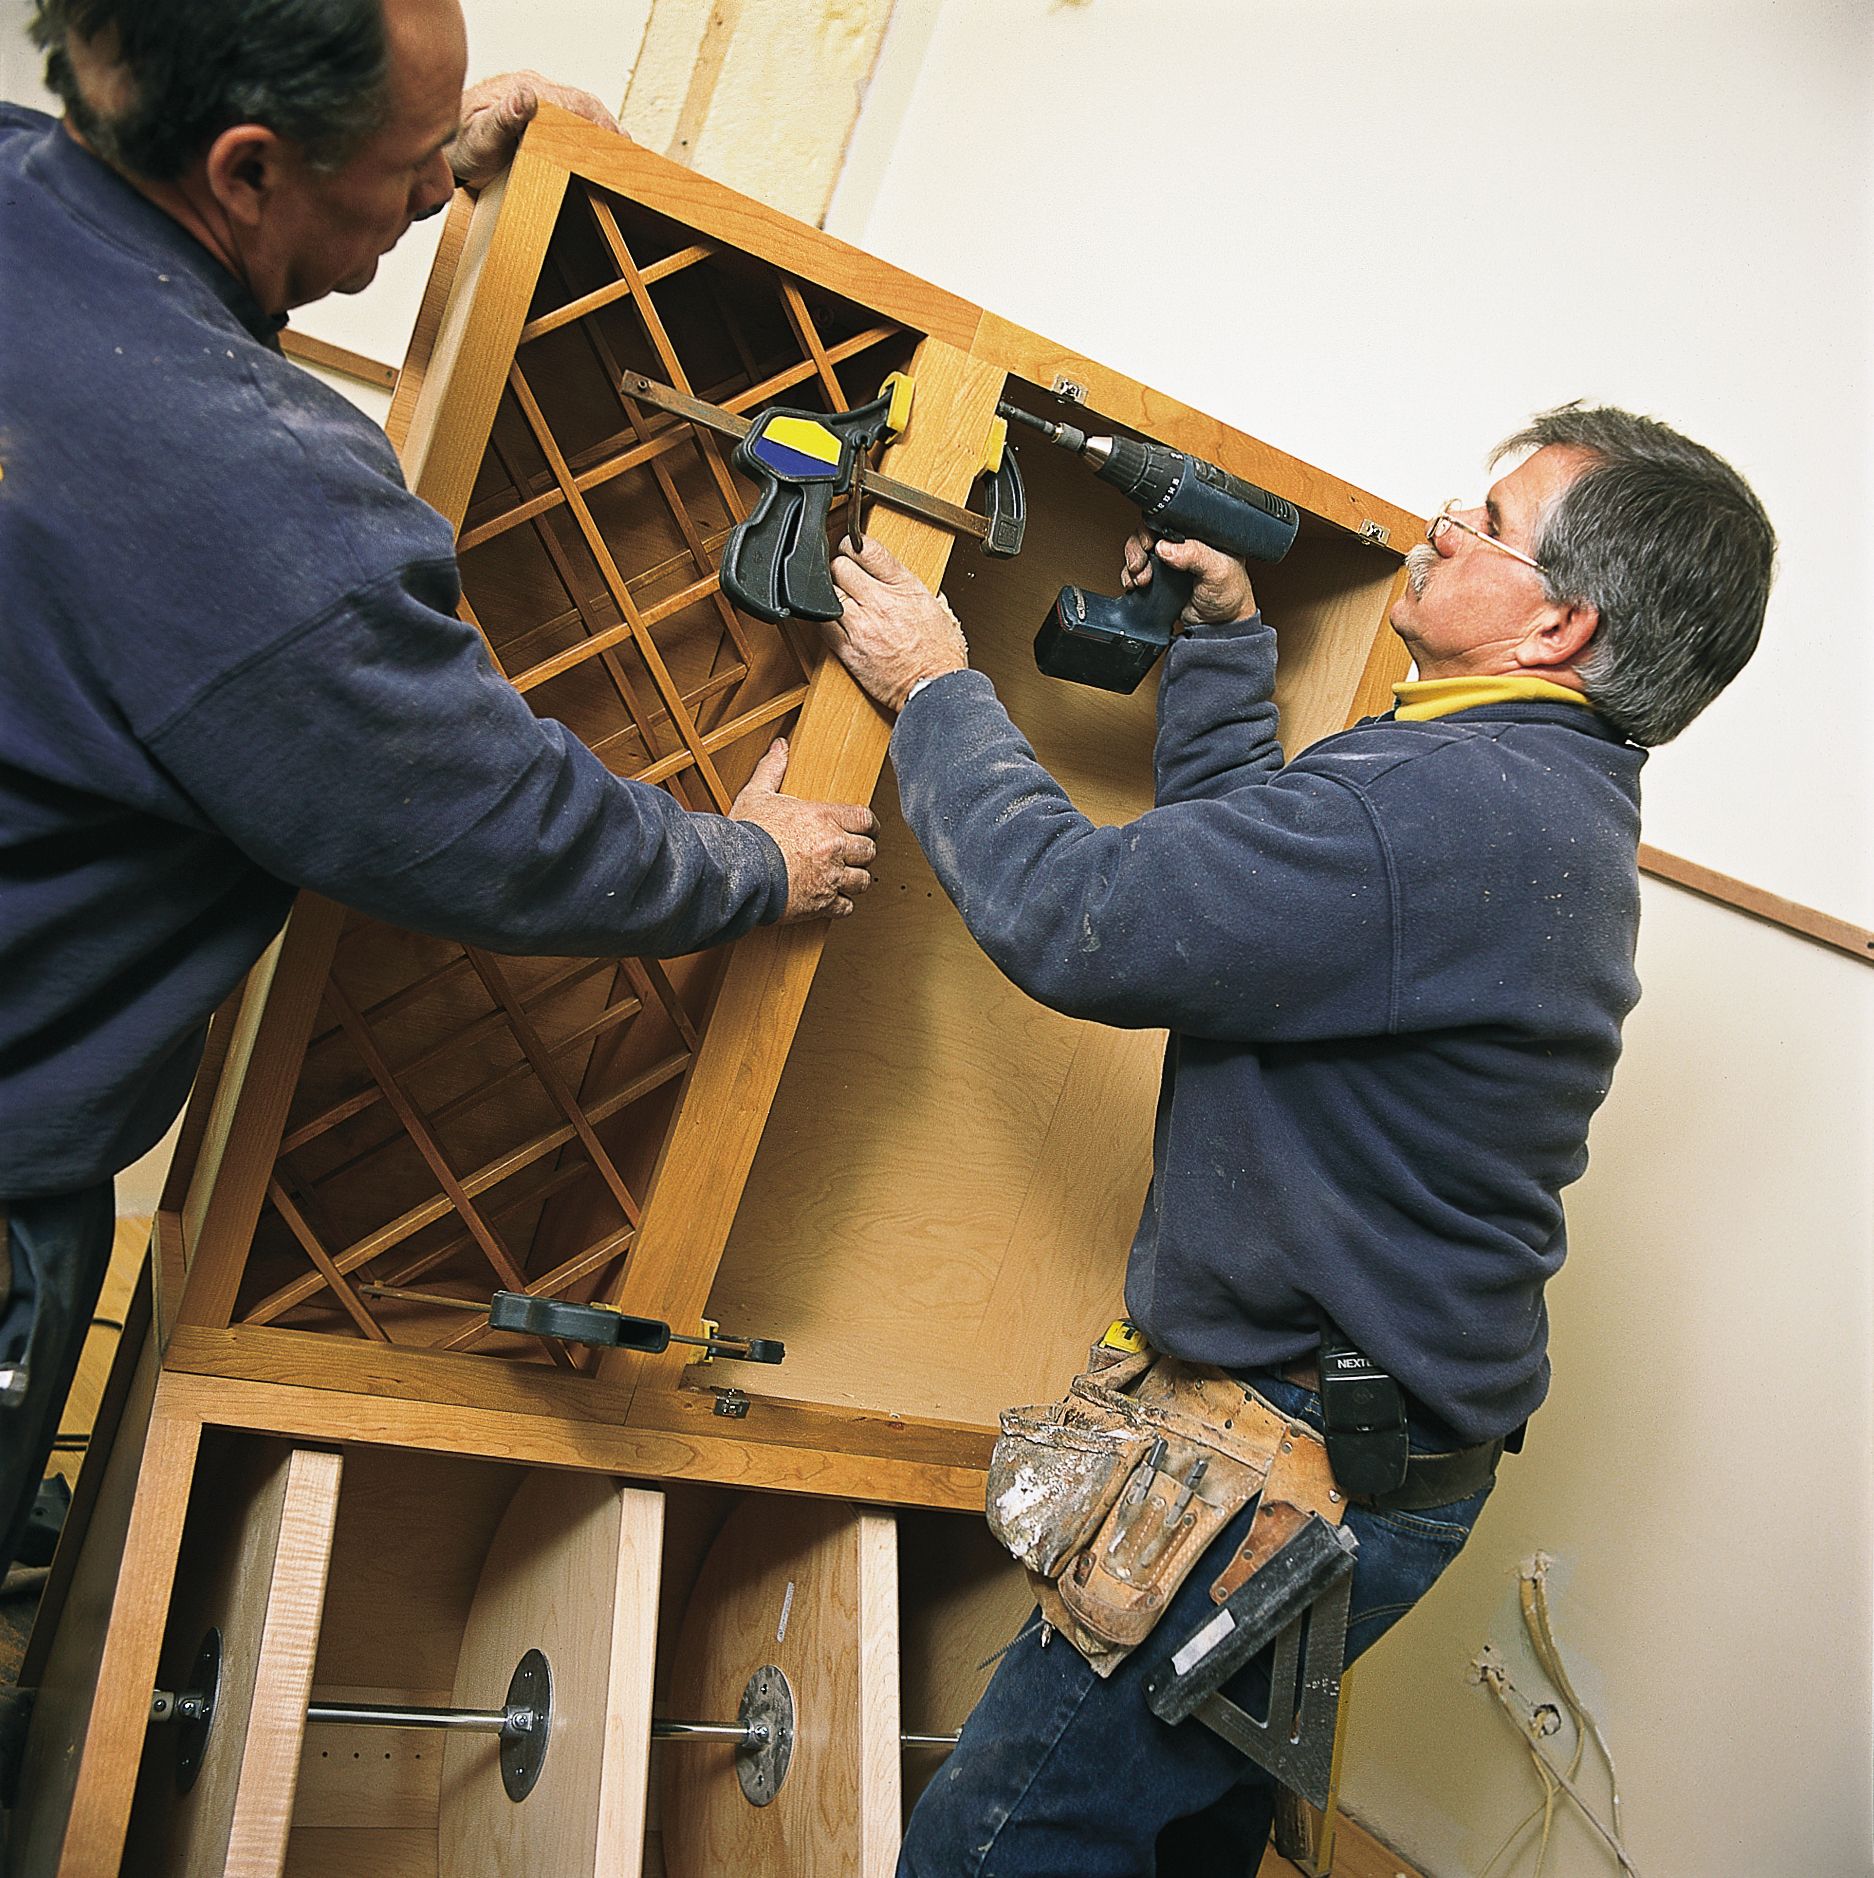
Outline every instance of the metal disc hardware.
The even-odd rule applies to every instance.
[[[788,1772],[798,1728],[792,1687],[781,1668],[767,1663],[753,1672],[745,1684],[734,1725],[654,1719],[650,1730],[654,1738],[665,1740],[715,1739],[733,1741],[736,1776],[745,1798],[754,1806],[766,1806],[778,1796]],[[902,1746],[954,1748],[958,1735],[906,1733],[900,1736]]]
[[[795,1730],[795,1712],[791,1688],[783,1671],[772,1665],[764,1665],[752,1674],[739,1704],[738,1719],[748,1730],[747,1740],[735,1750],[736,1775],[746,1798],[755,1806],[765,1806],[779,1793],[791,1760]]]
[[[220,1689],[222,1642],[220,1629],[211,1627],[203,1638],[189,1673],[189,1691],[175,1696],[161,1690],[153,1693],[151,1721],[173,1721],[179,1725],[176,1746],[176,1788],[179,1795],[188,1793],[196,1782],[206,1751]]]
[[[506,1695],[508,1716],[526,1715],[531,1718],[531,1726],[502,1730],[499,1756],[504,1788],[511,1801],[523,1801],[535,1786],[545,1761],[551,1718],[551,1672],[547,1657],[537,1649],[529,1649],[518,1664]]]
[[[735,1724],[654,1719],[650,1728],[653,1738],[665,1740],[732,1740],[737,1778],[745,1797],[754,1806],[767,1806],[779,1793],[789,1770],[795,1738],[796,1714],[792,1689],[782,1669],[765,1664],[752,1673],[743,1691]]]
[[[499,1734],[502,1783],[511,1801],[525,1800],[539,1779],[549,1744],[552,1702],[550,1662],[539,1649],[524,1653],[510,1680],[504,1705],[499,1709],[439,1708],[390,1704],[315,1702],[307,1704],[306,1724],[331,1723],[359,1726],[415,1727]],[[184,1693],[154,1692],[150,1720],[179,1723],[177,1774],[178,1790],[186,1793],[194,1783],[212,1727],[220,1680],[221,1642],[219,1630],[211,1629],[204,1639],[191,1672],[191,1689]]]

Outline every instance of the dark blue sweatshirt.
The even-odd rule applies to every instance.
[[[1283,767],[1272,703],[1277,636],[1259,621],[1190,630],[1173,644],[1160,684],[1155,808],[1126,827],[1093,826],[1041,768],[980,673],[950,675],[927,686],[902,712],[891,745],[906,817],[973,935],[1010,979],[1053,1009],[1117,1026],[1169,1028],[1150,1188],[1127,1268],[1126,1308],[1158,1349],[1229,1369],[1273,1366],[1312,1352],[1324,1312],[1466,1442],[1506,1434],[1542,1401],[1548,1376],[1543,1288],[1565,1254],[1561,1191],[1585,1169],[1588,1122],[1610,1084],[1624,1016],[1636,1001],[1638,778],[1644,756],[1578,704],[1540,701],[1488,704],[1422,723],[1375,719],[1318,742]]]
[[[211,255],[41,114],[0,105],[0,1198],[73,1190],[109,1176],[158,1140],[186,1094],[208,1015],[266,946],[302,885],[388,920],[508,952],[676,955],[735,936],[784,909],[786,870],[774,841],[751,824],[683,812],[666,793],[617,779],[557,722],[539,720],[492,667],[479,635],[454,616],[459,590],[449,526],[408,491],[382,431],[276,350],[277,326]]]

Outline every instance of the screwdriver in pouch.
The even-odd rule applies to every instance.
[[[1112,1534],[1105,1549],[1110,1559],[1126,1539],[1140,1511],[1149,1497],[1152,1484],[1166,1453],[1167,1443],[1161,1435],[1153,1440],[1153,1444],[1137,1465],[1124,1492]],[[1115,1576],[1125,1578],[1126,1573],[1116,1571]]]

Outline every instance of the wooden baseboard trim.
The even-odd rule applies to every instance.
[[[1419,1869],[1385,1844],[1344,1811],[1338,1818],[1333,1847],[1331,1868],[1324,1878],[1424,1878]],[[1311,1878],[1306,1869],[1281,1856],[1271,1847],[1259,1867],[1257,1878]]]
[[[1643,843],[1638,850],[1641,871],[1733,909],[1779,925],[1807,939],[1832,947],[1874,965],[1874,932]]]
[[[311,335],[287,329],[280,334],[282,351],[305,364],[316,366],[384,391],[395,391],[398,375],[395,367]]]

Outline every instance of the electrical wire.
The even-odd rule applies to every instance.
[[[1607,1770],[1610,1788],[1613,1838],[1623,1842],[1620,1786],[1613,1757],[1597,1719],[1575,1693],[1554,1638],[1547,1597],[1548,1555],[1537,1553],[1520,1575],[1520,1599],[1525,1626],[1544,1671],[1567,1707],[1577,1727],[1577,1750],[1569,1771],[1572,1776],[1578,1771],[1585,1737],[1591,1736]]]
[[[1632,1878],[1640,1878],[1637,1870],[1622,1844],[1610,1827],[1600,1820],[1571,1780],[1554,1764],[1536,1740],[1527,1737],[1525,1743],[1537,1763],[1576,1806],[1586,1820],[1605,1841],[1623,1869]],[[1482,1672],[1482,1678],[1514,1723],[1515,1713],[1508,1692],[1507,1680],[1500,1666],[1492,1666]],[[1518,1722],[1519,1732],[1527,1733]]]
[[[1542,1801],[1514,1827],[1479,1874],[1486,1878],[1539,1818],[1542,1823],[1534,1878],[1542,1878],[1551,1839],[1558,1795],[1569,1798],[1609,1846],[1624,1872],[1639,1877],[1624,1844],[1619,1783],[1613,1758],[1597,1719],[1576,1694],[1555,1640],[1547,1595],[1548,1555],[1538,1552],[1519,1572],[1519,1603],[1525,1631],[1540,1668],[1561,1700],[1574,1729],[1574,1751],[1566,1769],[1557,1766],[1540,1744],[1544,1718],[1562,1719],[1554,1703],[1532,1704],[1514,1685],[1489,1645],[1473,1666],[1475,1678],[1487,1686],[1523,1740],[1544,1789]],[[1611,1828],[1594,1813],[1575,1785],[1590,1737],[1608,1770],[1612,1808]]]
[[[1543,1787],[1543,1798],[1508,1834],[1479,1874],[1479,1878],[1488,1878],[1512,1847],[1538,1819],[1543,1829],[1538,1843],[1534,1878],[1542,1878],[1552,1833],[1556,1803],[1561,1791],[1544,1761],[1532,1753],[1532,1763]],[[1507,1680],[1487,1647],[1484,1655],[1473,1665],[1477,1681],[1489,1683],[1496,1676],[1507,1686]],[[1536,1711],[1531,1708],[1532,1723]]]

